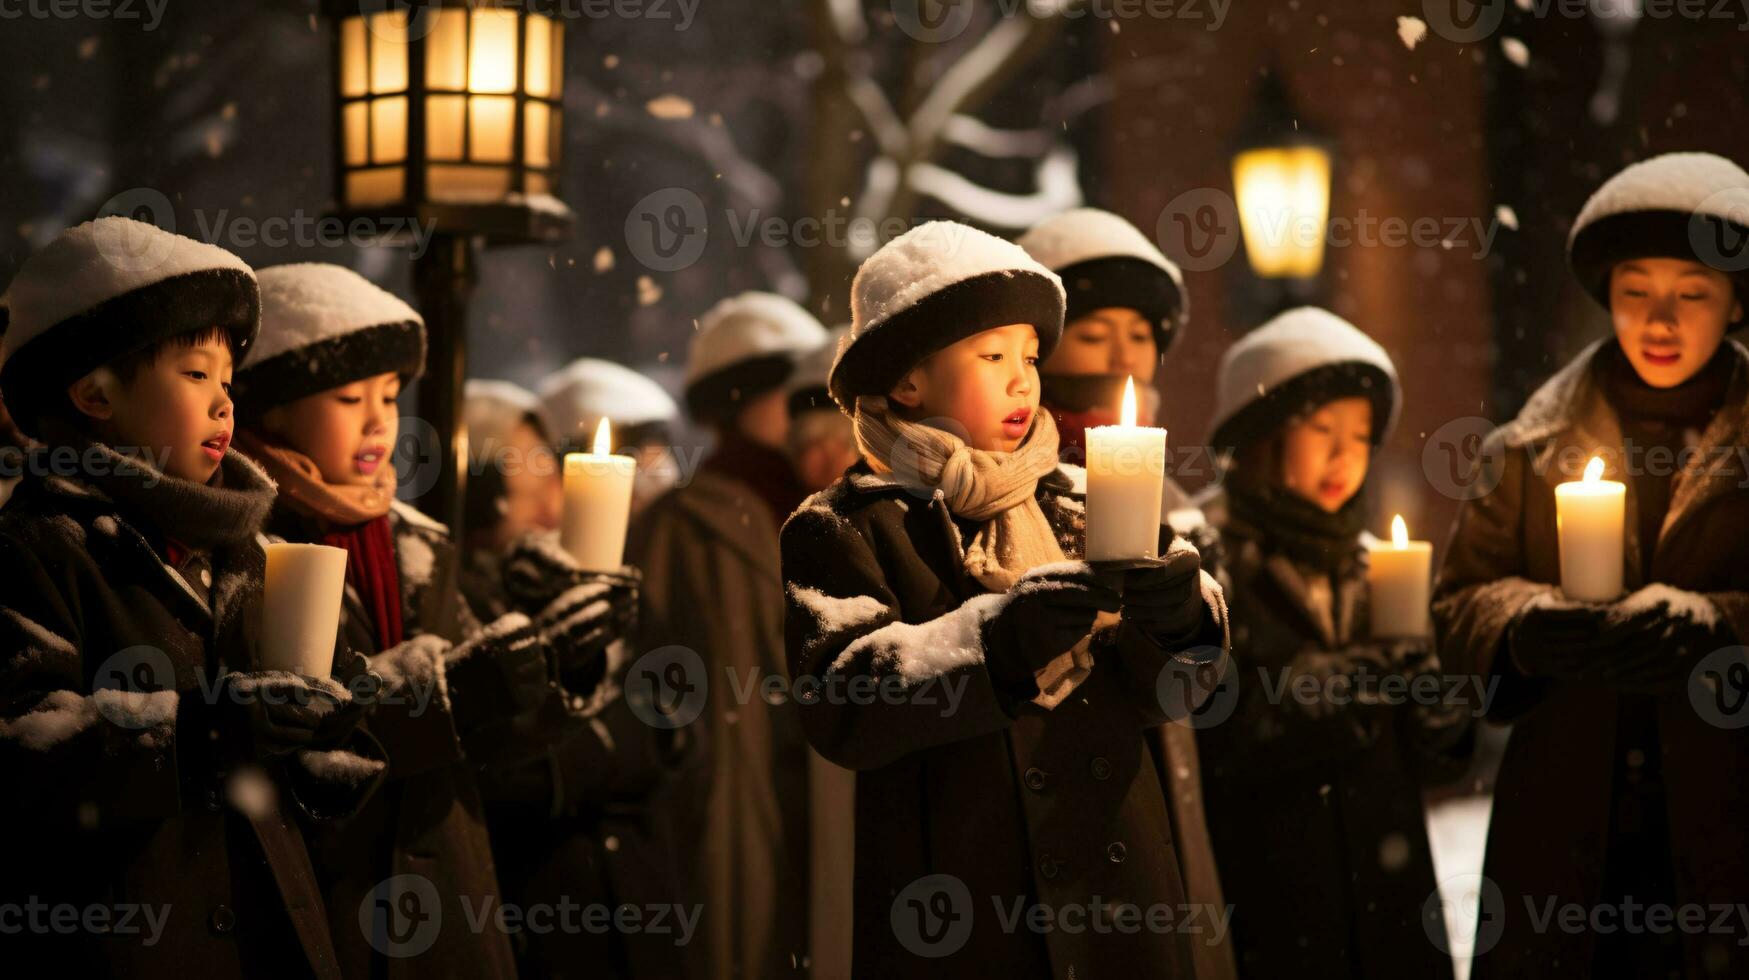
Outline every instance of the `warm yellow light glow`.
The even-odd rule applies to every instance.
[[[1604,470],[1604,463],[1600,456],[1593,456],[1588,463],[1583,473],[1582,482],[1590,484],[1596,484],[1601,482]]]
[[[1392,539],[1393,547],[1398,550],[1403,550],[1407,548],[1409,539],[1405,521],[1402,516],[1399,514],[1394,516],[1392,524]]]
[[[1327,152],[1313,145],[1253,149],[1236,155],[1233,166],[1236,200],[1249,262],[1258,276],[1266,278],[1311,278],[1321,270],[1329,211],[1331,162]]]
[[[472,13],[469,64],[469,90],[475,93],[511,93],[515,91],[517,79],[518,16],[516,11],[505,9],[474,9]]]
[[[1127,379],[1123,397],[1120,419],[1123,426],[1136,426],[1138,416],[1138,408],[1133,376]]]
[[[597,455],[611,455],[611,435],[609,419],[604,416],[600,421],[593,440],[592,452]]]

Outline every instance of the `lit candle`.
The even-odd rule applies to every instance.
[[[1086,432],[1087,491],[1086,506],[1087,517],[1085,557],[1091,562],[1158,557],[1167,429],[1137,426],[1137,401],[1133,377],[1126,383],[1120,425],[1090,427]]]
[[[260,668],[286,671],[316,677],[331,676],[347,566],[347,553],[343,548],[303,543],[270,543],[265,546],[265,570],[261,611]]]
[[[1625,483],[1601,479],[1605,465],[1600,457],[1593,457],[1586,467],[1582,480],[1560,484],[1555,489],[1562,589],[1569,599],[1588,602],[1610,602],[1622,595],[1625,513]]]
[[[1372,636],[1384,638],[1419,637],[1429,635],[1428,618],[1432,548],[1430,542],[1409,540],[1405,522],[1400,514],[1392,521],[1392,538],[1390,546],[1380,545],[1370,550],[1367,574]]]
[[[612,571],[622,566],[636,462],[630,457],[611,454],[609,422],[603,417],[596,433],[591,453],[569,453],[565,455],[563,471],[564,507],[560,536],[561,544],[582,568],[595,571]]]

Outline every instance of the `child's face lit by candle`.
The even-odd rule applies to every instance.
[[[1014,324],[982,331],[935,352],[911,370],[888,396],[907,418],[927,423],[932,419],[950,419],[960,427],[968,445],[981,451],[1013,452],[1027,435],[1039,403],[1038,337],[1030,324]]]
[[[401,386],[399,375],[389,372],[314,394],[269,410],[262,420],[262,427],[290,447],[314,460],[326,482],[338,485],[373,485],[381,468],[386,466],[398,433],[399,414],[396,402]]]
[[[1742,319],[1743,310],[1726,275],[1698,262],[1673,258],[1647,258],[1618,263],[1611,271],[1610,306],[1617,340],[1639,377],[1654,388],[1674,387],[1694,376],[1714,355],[1731,324]]]
[[[1134,309],[1123,307],[1108,307],[1095,310],[1068,323],[1061,341],[1041,367],[1042,373],[1068,376],[1111,375],[1132,376],[1140,387],[1152,383],[1159,357],[1152,324]]]
[[[1283,432],[1281,470],[1282,483],[1290,491],[1332,513],[1342,508],[1358,491],[1365,478],[1370,459],[1372,424],[1372,402],[1365,397],[1349,397],[1328,402],[1306,416],[1289,422]]]
[[[77,408],[91,418],[100,439],[120,450],[145,450],[168,476],[205,484],[218,468],[232,437],[234,419],[230,391],[234,358],[222,331],[215,331],[190,346],[169,342],[154,356],[120,373],[108,367],[92,372],[70,387],[69,394]]]

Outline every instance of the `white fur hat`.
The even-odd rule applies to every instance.
[[[720,301],[698,319],[698,331],[691,341],[685,377],[687,408],[696,416],[707,416],[732,407],[760,393],[785,384],[800,359],[826,343],[827,333],[816,317],[788,298],[769,292],[749,291]]]
[[[1157,349],[1163,354],[1177,339],[1188,320],[1188,300],[1181,271],[1139,229],[1115,213],[1091,208],[1075,208],[1045,219],[1018,238],[1016,243],[1062,279],[1067,301],[1065,318],[1068,322],[1102,307],[1128,307],[1136,310],[1154,326]]]
[[[1749,173],[1728,159],[1709,153],[1668,153],[1630,165],[1601,185],[1589,198],[1576,218],[1568,243],[1569,264],[1585,289],[1607,308],[1611,270],[1615,264],[1635,258],[1666,257],[1695,260],[1732,276],[1739,296],[1749,295]]]
[[[255,275],[246,263],[225,249],[168,232],[150,224],[123,217],[106,217],[66,230],[25,262],[9,287],[9,325],[0,344],[0,388],[21,429],[35,437],[37,415],[63,397],[67,386],[100,366],[174,336],[213,326],[226,328],[238,358],[247,354],[259,328],[260,299]]]
[[[1235,342],[1222,357],[1217,382],[1217,404],[1210,441],[1216,450],[1235,448],[1273,432],[1293,416],[1340,397],[1363,396],[1374,401],[1373,443],[1382,443],[1394,426],[1402,399],[1396,370],[1387,353],[1377,342],[1337,315],[1316,307],[1300,307],[1280,314]]]
[[[840,349],[829,380],[830,391],[841,407],[850,412],[858,395],[884,395],[916,364],[931,353],[984,330],[1016,323],[1030,323],[1038,333],[1040,359],[1047,357],[1061,336],[1065,301],[1061,279],[1015,244],[955,221],[926,222],[889,241],[861,264],[851,286],[851,335]]]
[[[545,419],[551,430],[550,435],[559,446],[589,446],[601,418],[606,417],[616,429],[671,422],[678,418],[679,410],[673,398],[655,381],[632,369],[611,361],[593,358],[579,358],[541,381],[537,388]]]

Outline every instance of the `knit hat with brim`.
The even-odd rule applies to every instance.
[[[846,412],[853,412],[856,397],[886,394],[926,356],[982,331],[1014,324],[1032,324],[1038,335],[1040,360],[1047,358],[1061,337],[1066,299],[1060,278],[1016,245],[958,222],[927,222],[888,242],[862,263],[853,281],[851,293],[852,326],[849,336],[842,342],[828,382],[832,396]]]
[[[40,439],[38,420],[44,413],[68,407],[66,388],[97,368],[178,335],[220,326],[229,334],[234,355],[240,360],[248,353],[259,328],[260,301],[256,278],[247,264],[228,251],[125,217],[107,217],[68,229],[27,260],[8,288],[8,327],[0,344],[0,393],[22,432]]]
[[[1177,340],[1188,320],[1188,299],[1180,270],[1137,228],[1118,215],[1098,209],[1082,208],[1067,211],[1038,223],[1016,241],[1030,256],[1060,276],[1066,295],[1065,321],[1070,323],[1103,307],[1133,308],[1152,325],[1158,352],[1163,355]]]
[[[1373,404],[1372,444],[1381,444],[1395,425],[1401,400],[1398,377],[1391,359],[1380,345],[1344,319],[1317,307],[1302,307],[1284,312],[1234,343],[1222,357],[1217,383],[1217,405],[1210,442],[1218,452],[1245,446],[1278,430],[1290,420],[1344,397],[1367,397]]]
[[[1749,302],[1749,174],[1730,160],[1708,153],[1668,153],[1628,166],[1597,189],[1581,209],[1568,240],[1569,265],[1585,289],[1607,309],[1611,271],[1617,263],[1640,258],[1675,258],[1696,261],[1729,275],[1739,298]]]
[[[679,406],[663,387],[645,374],[615,362],[593,358],[579,358],[541,381],[537,388],[544,419],[557,446],[568,451],[589,451],[600,419],[608,417],[615,446],[628,444],[634,432],[660,431],[679,417]]]
[[[720,301],[698,319],[698,330],[689,347],[684,396],[689,414],[703,421],[719,420],[737,411],[741,405],[786,384],[800,360],[826,343],[827,333],[816,317],[790,299],[770,292],[750,291]]]
[[[241,417],[251,424],[273,407],[381,374],[398,373],[405,382],[422,374],[425,355],[425,332],[421,316],[407,303],[344,266],[322,263],[299,263],[266,268],[259,272],[262,300],[261,339],[234,379],[234,396]]]

